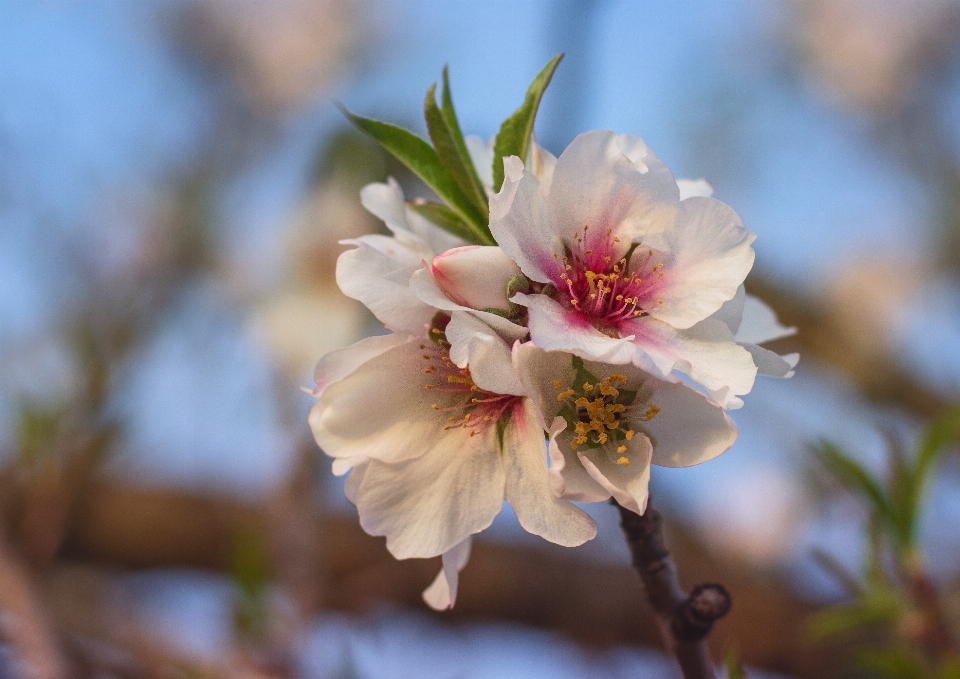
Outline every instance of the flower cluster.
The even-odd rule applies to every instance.
[[[489,205],[488,231],[495,245],[443,229],[418,202],[407,203],[397,183],[367,185],[361,193],[362,204],[385,222],[392,235],[368,235],[345,243],[355,246],[338,260],[337,280],[344,293],[364,303],[391,332],[326,355],[317,366],[309,422],[318,445],[333,459],[334,474],[348,474],[345,488],[368,534],[386,536],[388,549],[398,558],[442,556],[443,569],[423,597],[438,610],[454,604],[459,573],[468,559],[472,536],[488,527],[507,501],[525,530],[560,545],[578,546],[596,535],[596,523],[572,502],[614,500],[637,513],[645,511],[651,464],[682,468],[712,459],[732,446],[738,432],[727,411],[741,406],[758,373],[789,377],[797,356],[782,357],[758,345],[790,333],[761,301],[744,294],[743,281],[753,263],[752,235],[704,181],[678,181],[640,138],[603,131],[581,133],[558,158],[531,142],[526,157],[504,156],[498,190],[490,171],[495,147],[473,139],[464,140]]]

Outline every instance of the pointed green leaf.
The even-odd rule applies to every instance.
[[[444,66],[442,74],[441,107],[441,112],[461,156],[470,174],[472,182],[478,191],[485,207],[489,204],[486,191],[467,148],[454,108],[449,84],[448,67]]]
[[[495,241],[487,234],[479,232],[476,227],[467,224],[452,210],[446,206],[437,203],[424,201],[408,201],[407,206],[429,221],[441,228],[471,243],[483,245],[496,245]]]
[[[455,180],[457,184],[485,223],[488,219],[488,208],[486,194],[478,182],[474,183],[475,171],[471,173],[472,165],[463,142],[462,152],[448,124],[446,118],[436,103],[436,83],[429,88],[425,98],[424,111],[427,128],[440,162]]]
[[[822,462],[838,481],[849,489],[862,495],[872,506],[875,512],[885,521],[889,522],[892,518],[888,501],[880,483],[864,467],[844,453],[839,447],[828,441],[821,441],[813,448]]]
[[[463,221],[481,230],[487,227],[485,222],[471,202],[464,194],[455,180],[441,162],[436,151],[424,140],[412,133],[397,126],[352,114],[344,106],[337,104],[344,115],[361,131],[373,138],[418,176],[444,200]]]
[[[518,156],[522,161],[526,162],[531,136],[533,132],[535,119],[542,96],[551,79],[554,72],[563,56],[562,52],[552,59],[535,78],[529,87],[523,103],[501,126],[494,143],[494,163],[493,167],[494,191],[500,192],[504,178],[503,157]]]

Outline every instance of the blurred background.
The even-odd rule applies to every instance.
[[[794,380],[760,380],[735,417],[742,435],[726,455],[691,470],[653,469],[653,503],[664,513],[683,584],[720,580],[733,592],[734,608],[710,637],[716,656],[733,647],[755,677],[841,677],[852,641],[819,641],[807,625],[812,614],[849,599],[844,574],[859,573],[870,545],[869,510],[831,481],[809,447],[827,436],[872,473],[884,474],[891,442],[909,442],[960,396],[960,4],[955,0],[718,0],[714,1],[164,0],[138,3],[0,0],[0,677],[248,676],[253,677],[675,677],[642,598],[612,506],[590,506],[601,534],[585,547],[565,550],[522,532],[508,507],[476,544],[453,612],[432,614],[419,599],[440,560],[396,562],[378,538],[366,537],[305,423],[312,367],[319,356],[377,330],[373,317],[335,287],[337,240],[384,229],[358,202],[362,185],[395,176],[412,196],[422,189],[404,169],[351,129],[333,103],[423,132],[422,96],[446,63],[463,131],[488,139],[520,102],[530,80],[554,53],[567,53],[540,108],[537,140],[557,155],[578,132],[601,127],[643,136],[678,177],[706,178],[757,235],[757,264],[746,289],[766,299],[799,334],[770,347],[803,354]],[[960,630],[960,463],[948,455],[931,485],[920,524],[920,544],[949,631]]]

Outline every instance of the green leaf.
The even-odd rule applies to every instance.
[[[527,91],[523,104],[508,118],[502,124],[494,142],[494,156],[493,167],[494,191],[499,192],[503,183],[504,177],[503,158],[517,155],[522,161],[526,162],[531,137],[538,108],[544,92],[549,84],[554,72],[563,56],[562,52],[552,59],[534,79]]]
[[[434,202],[422,201],[407,201],[408,207],[418,214],[439,227],[469,242],[484,245],[495,245],[493,238],[487,233],[479,232],[475,227],[464,222],[458,214],[446,206]]]
[[[873,675],[890,679],[925,679],[927,674],[922,663],[915,653],[905,647],[898,648],[869,648],[861,650],[857,655],[856,664],[862,669]]]
[[[412,133],[397,126],[352,114],[343,105],[337,105],[352,124],[378,142],[419,177],[443,199],[460,218],[480,233],[486,228],[486,223],[473,204],[463,192],[447,168],[442,164],[436,151],[424,140]],[[470,242],[477,242],[475,234]]]
[[[475,169],[471,173],[472,165],[464,145],[462,151],[448,125],[445,117],[436,103],[436,83],[429,88],[425,98],[424,111],[428,132],[440,162],[453,178],[474,209],[482,218],[485,229],[489,216],[486,194],[478,180],[474,183]]]
[[[840,483],[849,489],[862,495],[872,506],[874,512],[887,522],[891,522],[892,518],[888,501],[881,485],[868,470],[847,455],[837,446],[831,442],[824,440],[814,446],[814,450],[824,465]]]
[[[893,623],[899,618],[905,607],[894,591],[876,590],[865,595],[852,604],[832,607],[814,614],[808,621],[806,627],[807,634],[815,640],[822,640],[849,633],[858,630]]]
[[[454,108],[449,85],[448,69],[445,65],[442,74],[441,109],[444,120],[470,175],[471,181],[480,195],[484,208],[488,208],[488,199],[486,191],[467,148]]]

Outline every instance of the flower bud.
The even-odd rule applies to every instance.
[[[437,284],[450,299],[463,306],[479,310],[492,309],[509,310],[509,300],[508,287],[514,278],[521,275],[520,268],[497,246],[465,246],[450,250],[434,258],[432,265],[432,271]]]

